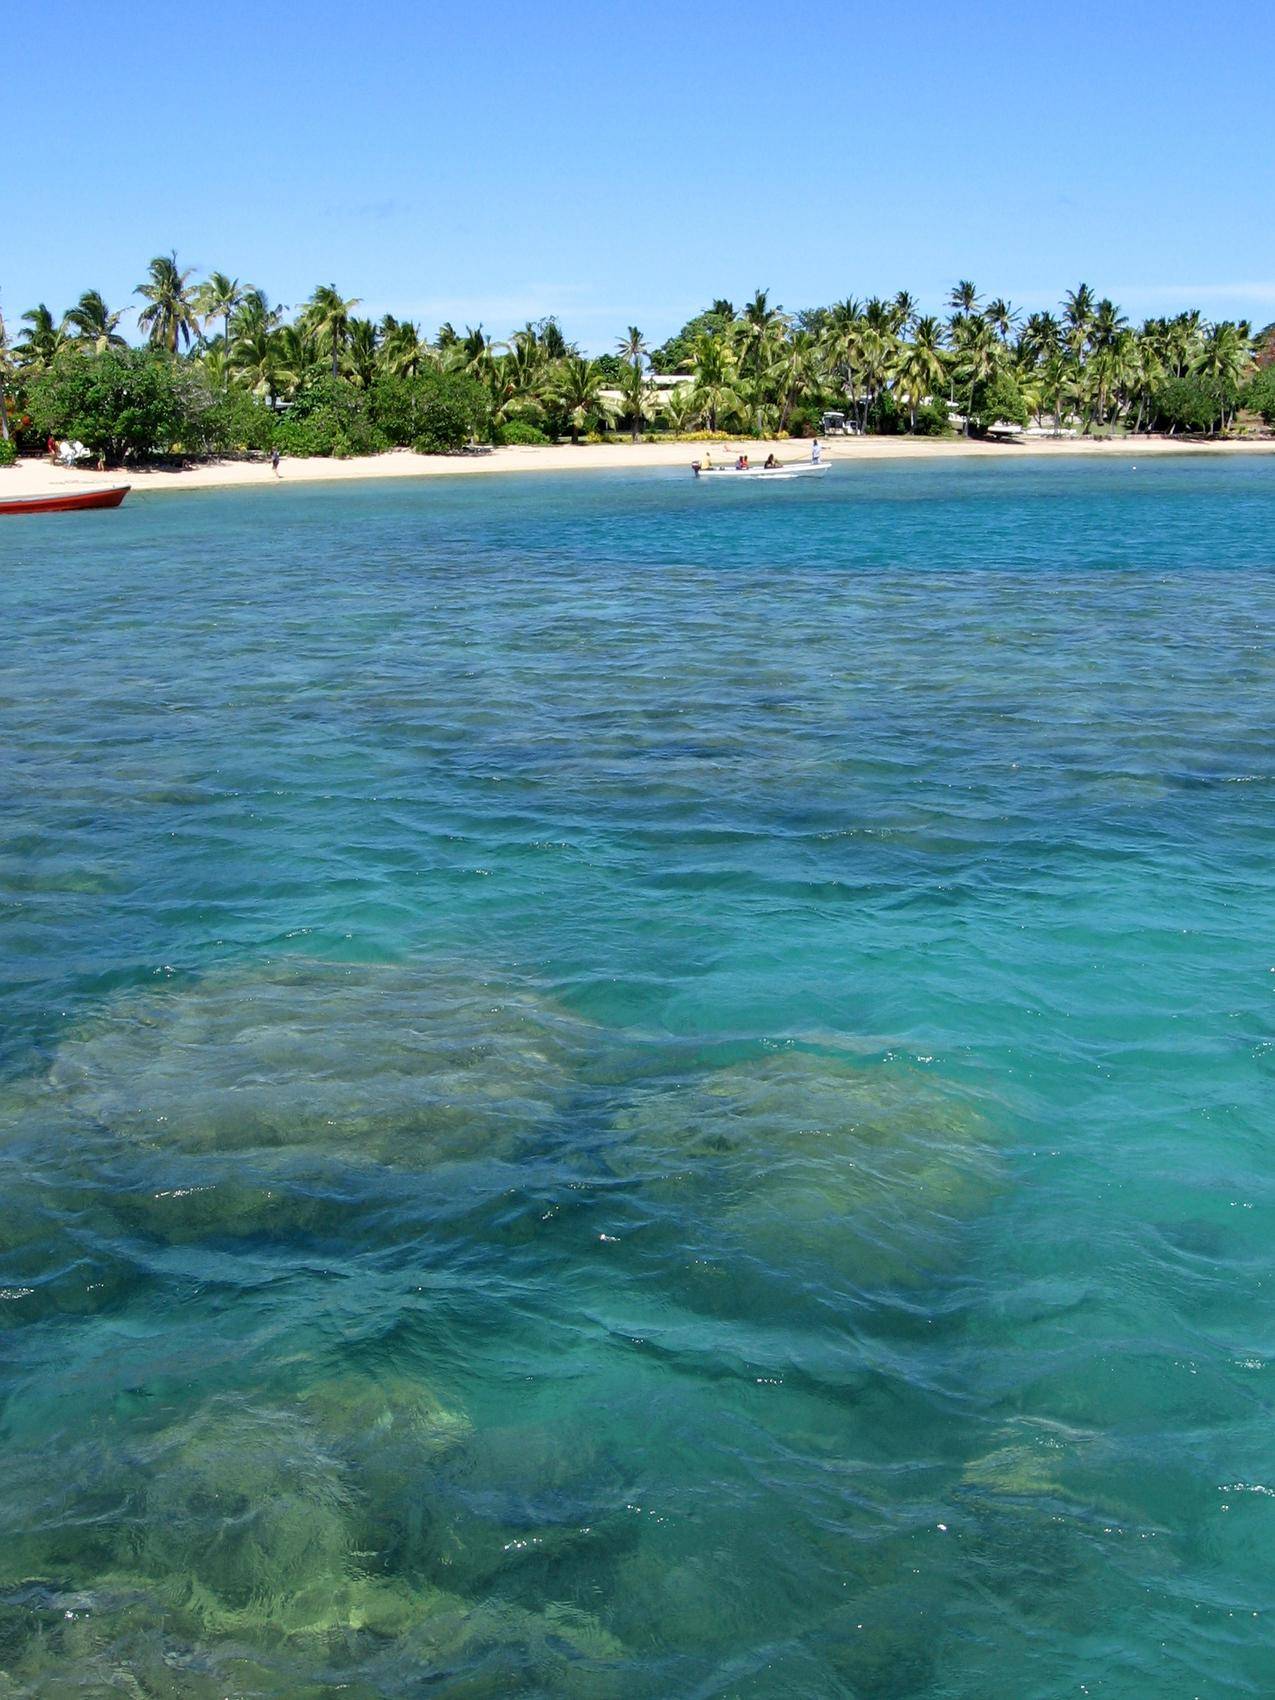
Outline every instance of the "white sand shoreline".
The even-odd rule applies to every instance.
[[[641,468],[688,467],[707,447],[720,465],[743,447],[756,465],[771,448],[781,460],[806,460],[809,444],[793,440],[784,442],[611,444],[502,447],[484,455],[428,457],[404,450],[347,459],[284,459],[278,480],[267,462],[214,461],[178,470],[131,469],[102,472],[57,467],[44,460],[21,459],[13,468],[0,469],[0,498],[89,490],[128,482],[135,493],[250,487],[285,488],[299,484],[398,478],[458,477],[543,471],[630,470]],[[973,439],[834,438],[825,445],[825,459],[835,463],[977,459],[1006,463],[1026,459],[1094,458],[1137,459],[1169,455],[1203,457],[1258,455],[1275,456],[1275,439],[1211,442],[1159,437],[1131,439],[1034,439],[1018,444],[990,443]]]

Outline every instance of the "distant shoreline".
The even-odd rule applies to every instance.
[[[21,460],[11,469],[0,469],[0,499],[127,483],[138,493],[235,488],[286,488],[306,484],[359,480],[471,476],[486,474],[685,467],[708,451],[720,465],[742,450],[757,464],[771,449],[781,461],[805,461],[809,456],[809,442],[793,439],[770,443],[754,441],[710,443],[673,442],[501,447],[483,455],[424,456],[405,449],[346,459],[284,459],[278,480],[267,461],[214,461],[177,470],[134,468],[98,472],[57,467],[44,460]],[[921,461],[976,459],[1006,463],[1027,459],[1089,458],[1134,459],[1168,455],[1201,457],[1275,455],[1275,439],[1193,441],[1163,436],[1109,439],[1033,439],[1020,443],[1000,443],[961,438],[899,437],[830,438],[824,442],[824,458],[832,462]]]

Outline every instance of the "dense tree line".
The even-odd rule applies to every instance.
[[[656,349],[631,325],[612,354],[592,359],[565,338],[554,317],[526,326],[501,343],[478,329],[442,325],[431,340],[413,322],[359,316],[360,301],[321,285],[291,317],[260,290],[216,271],[197,283],[172,254],[155,258],[137,292],[145,347],[131,348],[119,329],[123,314],[90,289],[58,319],[44,303],[26,311],[12,340],[0,325],[0,437],[37,447],[49,435],[78,437],[108,461],[159,453],[210,454],[278,449],[295,454],[355,454],[401,445],[441,453],[473,440],[536,442],[622,429],[635,439],[643,431],[809,434],[830,409],[863,432],[982,433],[999,421],[1075,430],[1216,432],[1230,427],[1244,406],[1275,423],[1275,326],[1254,337],[1247,322],[1206,322],[1197,311],[1132,327],[1117,306],[1081,283],[1057,311],[1020,316],[1004,299],[983,300],[969,281],[955,286],[943,315],[923,314],[913,296],[847,301],[790,315],[760,291],[740,310],[721,298]]]

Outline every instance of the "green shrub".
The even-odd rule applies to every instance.
[[[1267,425],[1275,424],[1275,364],[1268,364],[1258,370],[1243,392],[1241,399],[1246,408],[1259,414]]]
[[[17,460],[17,449],[15,443],[10,439],[0,438],[0,467],[12,466]]]
[[[952,429],[947,406],[943,400],[932,399],[917,406],[911,430],[917,435],[934,437],[948,435]]]
[[[439,453],[458,450],[473,437],[486,434],[488,409],[485,393],[474,380],[449,375],[444,383],[437,385],[422,410],[421,428],[415,442],[418,452]]]
[[[497,428],[493,435],[495,441],[503,445],[547,445],[550,440],[541,430],[520,420],[512,420]]]
[[[894,435],[906,428],[906,418],[902,413],[898,403],[891,391],[883,390],[877,396],[868,410],[867,419],[867,429],[871,434],[886,435]]]
[[[244,390],[232,389],[218,395],[204,413],[202,419],[204,446],[208,453],[239,453],[247,451],[266,452],[274,445],[276,414],[266,403]]]
[[[1202,378],[1187,377],[1168,380],[1154,395],[1153,403],[1157,423],[1164,428],[1209,433],[1216,431],[1222,422],[1228,407],[1235,403],[1235,395],[1216,383]]]
[[[41,442],[48,436],[77,439],[110,462],[168,452],[177,441],[202,441],[202,417],[209,395],[201,376],[185,370],[169,354],[149,348],[122,348],[92,354],[76,349],[65,350],[47,370],[31,381],[28,409]]]
[[[390,445],[368,423],[343,419],[331,409],[323,408],[303,417],[295,417],[290,413],[281,418],[274,429],[273,440],[282,453],[298,457],[324,457],[347,458],[354,455],[375,454]]]
[[[428,370],[411,376],[387,376],[376,379],[368,393],[369,419],[389,443],[400,446],[429,444],[419,452],[438,453],[457,449],[473,437],[484,437],[488,431],[489,407],[486,391],[476,379],[462,374]]]
[[[1029,413],[1016,380],[1008,371],[1002,371],[985,380],[980,380],[972,385],[966,410],[973,435],[982,436],[992,426],[999,422],[1016,423],[1025,427],[1029,420]]]
[[[274,442],[282,452],[298,456],[310,455],[343,457],[375,453],[389,446],[388,439],[371,418],[366,393],[350,382],[322,371],[309,374],[298,390],[289,409],[274,427]]]

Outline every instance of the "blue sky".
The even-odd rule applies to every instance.
[[[1268,0],[1006,6],[738,0],[535,5],[493,0],[467,8],[386,0],[177,7],[140,0],[25,7],[5,33],[11,125],[0,248],[0,305],[11,325],[37,300],[59,312],[92,285],[115,307],[128,301],[152,254],[176,247],[181,265],[226,270],[291,305],[330,281],[372,313],[485,326],[496,335],[550,311],[591,351],[607,349],[630,321],[658,340],[719,293],[741,302],[759,285],[789,309],[906,287],[935,309],[958,277],[1027,308],[1051,304],[1082,278],[1137,317],[1198,304],[1211,316],[1275,320],[1275,167],[1266,84],[1275,53],[1275,8]]]

